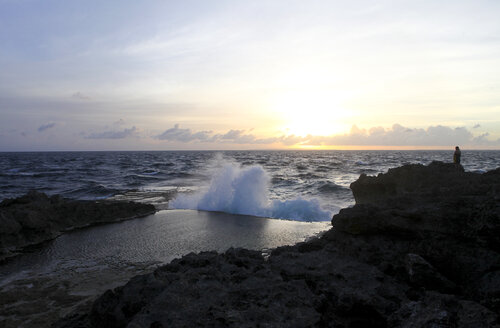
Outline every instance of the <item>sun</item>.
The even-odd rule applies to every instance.
[[[278,118],[282,125],[280,129],[288,134],[292,134],[298,136],[305,136],[309,135],[320,136],[327,136],[340,133],[348,129],[345,119],[349,115],[349,111],[342,108],[339,103],[337,96],[332,92],[317,90],[297,90],[278,94],[274,96],[270,105],[271,109]]]

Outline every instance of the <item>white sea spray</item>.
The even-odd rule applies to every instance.
[[[193,194],[181,194],[169,203],[171,209],[192,209],[224,212],[228,213],[304,221],[326,221],[331,219],[332,213],[323,209],[318,199],[306,199],[300,197],[288,200],[272,200],[269,196],[270,176],[261,165],[255,165],[243,167],[239,164],[230,162],[222,162],[215,170],[208,186]]]

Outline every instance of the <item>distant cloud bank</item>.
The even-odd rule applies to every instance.
[[[369,129],[360,129],[356,126],[353,126],[348,134],[328,136],[308,136],[304,143],[310,145],[334,145],[389,146],[434,146],[456,144],[467,144],[474,140],[473,134],[464,127],[452,128],[440,125],[436,126],[432,126],[425,129],[419,128],[408,128],[398,124],[394,124],[391,128],[387,129],[382,127],[373,127]]]
[[[243,130],[236,130],[232,129],[223,134],[216,134],[211,131],[193,131],[187,128],[180,128],[177,124],[173,127],[154,137],[163,141],[189,143],[195,142],[208,143],[226,143],[246,145],[250,144],[261,145],[280,144],[286,146],[300,145],[305,146],[437,146],[460,145],[489,146],[500,146],[500,139],[494,140],[488,140],[489,133],[485,133],[476,136],[465,127],[451,127],[439,125],[426,128],[409,128],[395,123],[391,128],[375,127],[367,129],[361,129],[354,125],[349,133],[325,136],[307,135],[307,136],[285,135],[268,138],[260,138]]]
[[[50,121],[43,124],[38,123],[28,129],[6,128],[0,129],[0,148],[7,151],[34,150],[134,150],[142,149],[155,150],[222,149],[283,149],[291,147],[295,148],[356,149],[395,149],[448,148],[458,146],[465,149],[500,149],[500,139],[497,134],[487,132],[484,126],[476,127],[472,124],[467,127],[462,126],[458,127],[438,125],[421,128],[413,128],[397,124],[387,127],[360,128],[354,124],[346,133],[326,135],[310,135],[302,136],[283,133],[265,137],[253,129],[230,129],[219,131],[204,129],[198,130],[173,124],[162,133],[147,126],[132,125],[128,120],[115,118],[99,128],[90,126],[78,132],[78,127],[63,121]]]
[[[137,134],[137,129],[134,125],[133,127],[119,131],[106,131],[98,133],[93,133],[87,136],[84,137],[87,139],[123,139],[129,137],[136,136]]]
[[[232,129],[223,134],[215,134],[211,131],[205,131],[193,132],[189,129],[183,129],[179,127],[179,124],[175,124],[173,128],[168,129],[161,134],[156,136],[157,139],[173,142],[186,142],[221,143],[244,144],[264,144],[285,143],[289,137],[283,137],[260,138],[248,133],[244,130],[236,130]],[[295,144],[295,142],[290,144]]]
[[[210,142],[217,141],[210,137],[213,131],[201,131],[193,133],[190,129],[183,129],[179,128],[179,124],[175,124],[173,128],[168,129],[161,134],[155,137],[161,140],[173,141],[182,142],[190,142],[194,141],[205,142]]]

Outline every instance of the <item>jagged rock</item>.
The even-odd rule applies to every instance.
[[[418,301],[411,301],[403,303],[399,309],[390,316],[388,323],[388,327],[420,328],[425,327],[499,327],[497,315],[483,306],[475,302],[465,301],[451,295],[432,293],[426,293],[425,297]]]
[[[417,254],[409,253],[405,259],[408,276],[410,283],[416,286],[431,290],[438,290],[444,292],[452,292],[456,288],[455,284],[451,282],[440,274],[430,263]]]
[[[63,198],[57,195],[50,197],[43,193],[32,191],[23,196],[15,199],[6,199],[0,203],[0,260],[15,254],[27,246],[34,245],[54,238],[66,231],[95,224],[119,221],[151,214],[156,211],[153,205],[130,202],[106,201],[93,201],[71,200]]]
[[[500,204],[498,192],[500,188],[500,169],[483,174],[466,173],[460,165],[434,162],[428,166],[406,165],[375,177],[362,176],[351,185],[357,204],[351,208],[344,209],[332,219],[333,228],[319,238],[295,245],[277,248],[265,259],[257,252],[233,248],[222,255],[212,252],[190,254],[157,269],[154,273],[136,277],[124,286],[107,292],[96,300],[91,310],[85,313],[75,313],[57,323],[53,327],[187,327],[198,326],[221,327],[499,327],[500,265]]]
[[[435,161],[427,166],[416,164],[405,165],[401,167],[389,169],[387,173],[374,177],[363,174],[354,182],[350,186],[357,204],[363,204],[368,203],[375,204],[391,200],[398,196],[402,196],[410,194],[414,200],[416,195],[420,196],[431,197],[434,195],[442,195],[450,194],[453,189],[458,185],[464,185],[466,180],[472,173],[465,173],[462,165],[438,162]]]
[[[372,177],[364,175],[350,185],[357,203],[353,208],[343,209],[332,221],[333,226],[338,230],[354,234],[417,234],[426,232],[443,234],[466,239],[473,239],[479,243],[488,243],[491,248],[500,251],[500,237],[500,168],[485,174],[465,172],[460,165],[432,162],[429,166],[417,165],[406,165],[398,168],[390,169],[387,173]]]

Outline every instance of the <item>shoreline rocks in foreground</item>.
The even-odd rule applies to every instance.
[[[0,260],[13,256],[23,249],[55,238],[66,231],[97,224],[115,222],[153,214],[156,210],[154,205],[131,202],[109,201],[97,201],[71,200],[56,195],[50,197],[43,193],[32,191],[27,194],[15,199],[5,199],[0,204]]]
[[[429,165],[406,165],[375,177],[362,176],[351,185],[357,204],[351,208],[344,209],[332,219],[333,228],[318,238],[292,246],[276,248],[267,259],[260,252],[241,249],[230,249],[224,253],[208,252],[187,255],[157,269],[152,273],[134,277],[125,285],[106,292],[95,301],[88,312],[74,313],[54,324],[54,327],[187,327],[199,326],[222,327],[500,327],[500,168],[484,174],[466,173],[460,166],[434,162]]]

